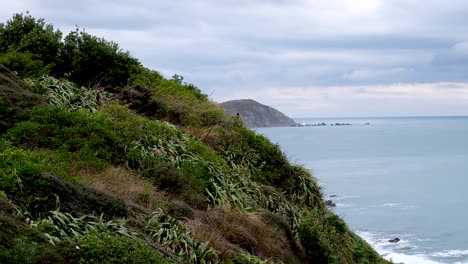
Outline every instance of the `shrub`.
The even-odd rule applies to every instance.
[[[44,77],[27,79],[28,84],[32,87],[33,91],[37,93],[46,95],[49,104],[55,106],[60,106],[70,111],[74,111],[80,109],[85,109],[91,111],[97,111],[97,107],[109,100],[110,94],[100,89],[88,89],[77,85],[67,80],[59,80],[53,77],[43,76]]]
[[[162,106],[157,102],[150,99],[153,94],[153,90],[146,86],[137,85],[132,88],[129,87],[124,89],[120,94],[119,99],[123,101],[124,103],[128,104],[128,107],[133,110],[137,113],[149,117],[156,116],[159,112],[163,110]]]
[[[180,201],[176,201],[172,202],[168,202],[168,203],[164,208],[164,212],[174,218],[178,219],[193,218],[194,214],[194,210],[185,203]]]
[[[64,46],[60,56],[60,63],[55,73],[61,75],[66,74],[74,82],[80,85],[88,87],[106,87],[111,90],[115,90],[119,87],[124,87],[132,74],[140,65],[137,59],[131,57],[129,53],[122,51],[116,43],[100,38],[91,35],[78,29],[69,33],[64,39]]]
[[[253,131],[241,126],[239,127],[235,126],[226,128],[225,135],[220,143],[223,149],[218,149],[230,164],[237,164],[249,168],[255,180],[282,189],[287,188],[287,181],[294,176],[294,171],[278,145],[272,144],[266,137],[257,134]]]
[[[30,91],[28,85],[22,81],[9,70],[0,64],[0,133],[4,132],[16,122],[18,121],[22,112],[37,105],[45,105],[45,99],[40,96],[35,94]]]
[[[115,162],[122,159],[124,148],[122,131],[108,118],[99,114],[93,114],[85,111],[69,112],[59,107],[41,107],[31,110],[28,114],[30,118],[28,121],[17,123],[15,127],[9,130],[6,136],[11,142],[20,145],[31,148],[42,148],[59,149],[69,152],[77,152],[90,159],[101,159],[110,162]]]
[[[4,66],[17,73],[19,77],[23,78],[27,77],[40,76],[47,74],[52,66],[52,65],[44,66],[42,60],[35,59],[35,55],[31,53],[25,52],[10,51],[6,53],[0,54],[0,64]]]
[[[137,73],[132,76],[131,81],[131,88],[129,88],[121,95],[121,99],[130,104],[130,107],[143,114],[186,127],[193,127],[210,126],[220,124],[228,117],[221,108],[221,107],[209,101],[207,96],[202,93],[195,85],[183,82],[183,77],[175,74],[172,79],[164,79],[158,72],[140,68]]]
[[[17,237],[13,240],[14,246],[10,249],[0,253],[0,262],[5,263],[20,263],[24,264],[35,263],[36,256],[38,255],[38,248],[37,243],[31,241],[25,237]]]
[[[335,259],[330,243],[324,235],[326,231],[323,230],[321,225],[316,221],[318,220],[317,216],[315,212],[306,216],[305,220],[298,226],[297,231],[300,241],[302,246],[306,252],[307,256],[312,262],[323,263],[340,263]]]
[[[79,238],[80,248],[79,263],[107,263],[105,264],[130,263],[138,264],[143,263],[175,263],[167,259],[164,259],[157,251],[135,238],[129,238],[118,236],[109,232],[99,232],[95,231],[83,236]]]
[[[208,242],[203,242],[201,243],[194,240],[189,230],[180,222],[176,219],[170,216],[165,214],[161,211],[155,211],[149,218],[145,227],[146,234],[163,246],[163,248],[184,258],[184,262],[191,263],[218,263],[218,258],[213,249],[209,247]]]
[[[0,170],[0,190],[1,190],[8,194],[15,193],[16,189],[31,188],[40,188],[40,186],[48,184],[47,183],[40,174],[44,171],[53,171],[59,174],[63,174],[62,170],[43,162],[42,157],[32,152],[24,150],[12,148],[8,148],[0,152],[0,166],[3,170]]]
[[[228,261],[223,263],[230,264],[265,264],[269,263],[268,261],[264,261],[259,258],[259,257],[252,255],[244,253],[243,254],[239,254],[234,257]]]
[[[323,195],[322,190],[318,184],[316,179],[311,175],[311,172],[302,166],[298,165],[293,165],[292,167],[294,174],[288,179],[284,183],[284,187],[286,194],[293,202],[302,206],[311,208],[324,206],[323,201]]]
[[[63,34],[59,31],[54,29],[52,25],[45,23],[43,19],[36,19],[27,13],[26,15],[22,14],[16,14],[4,24],[0,24],[0,53],[4,54],[3,61],[14,67],[12,70],[18,71],[21,76],[39,76],[44,74],[44,69],[49,69],[57,63],[57,58],[62,45],[61,40]]]

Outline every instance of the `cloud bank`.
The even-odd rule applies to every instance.
[[[144,65],[157,70],[167,76],[177,73],[183,75],[187,81],[195,84],[217,101],[241,98],[257,99],[294,116],[370,116],[393,115],[468,115],[465,87],[468,82],[468,30],[465,25],[468,19],[468,2],[459,0],[446,1],[436,0],[421,1],[411,0],[364,0],[360,1],[334,0],[321,1],[311,0],[207,0],[197,1],[179,0],[173,1],[111,0],[97,1],[19,0],[5,3],[0,11],[0,20],[5,21],[15,13],[29,11],[33,16],[42,17],[65,32],[72,30],[77,25],[85,28],[88,32],[115,41],[142,61]]]

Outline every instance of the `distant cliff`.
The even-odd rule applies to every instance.
[[[288,117],[284,114],[277,110],[269,106],[264,105],[250,99],[244,99],[240,100],[233,100],[222,103],[221,106],[229,113],[233,115],[239,114],[242,119],[248,127],[260,127],[283,126],[291,126],[296,124],[292,119]]]

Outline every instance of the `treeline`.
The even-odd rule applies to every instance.
[[[57,77],[65,77],[78,84],[89,87],[122,87],[128,84],[128,80],[133,72],[138,71],[142,67],[138,60],[122,49],[114,42],[93,36],[78,28],[65,36],[61,31],[48,24],[42,19],[37,19],[28,14],[16,14],[4,24],[0,24],[0,63],[8,68],[17,72],[20,77],[36,77],[47,74]]]

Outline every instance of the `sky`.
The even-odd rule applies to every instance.
[[[5,22],[15,13],[29,11],[35,18],[43,18],[66,34],[78,25],[89,33],[117,42],[123,50],[127,50],[147,67],[158,71],[167,77],[177,74],[184,76],[184,80],[197,86],[214,101],[221,102],[228,100],[249,98],[274,107],[293,117],[421,116],[468,115],[468,5],[468,1],[462,0],[208,0],[156,0],[152,1],[132,0],[69,1],[57,0],[16,0],[2,3],[0,21]]]

